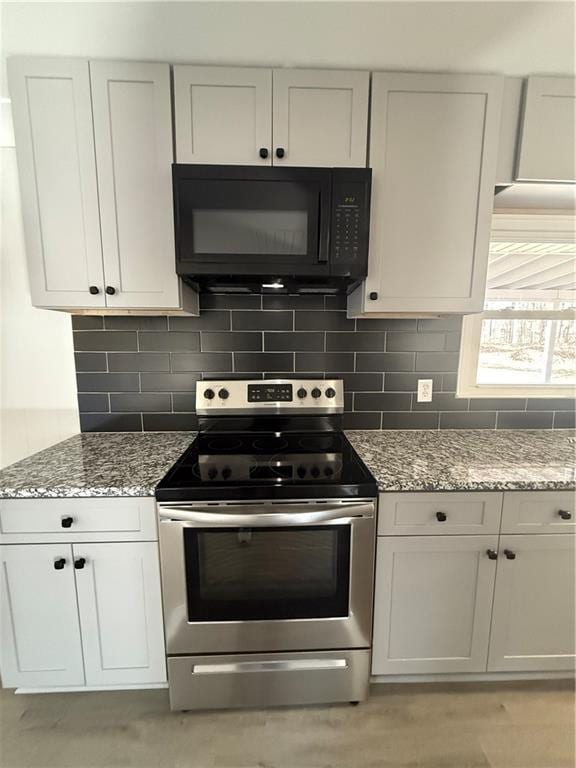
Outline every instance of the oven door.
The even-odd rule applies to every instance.
[[[203,504],[159,503],[161,561],[167,654],[213,653],[352,648],[369,648],[371,636],[375,533],[375,501],[330,502],[292,503],[279,502]]]
[[[284,169],[229,166],[208,166],[174,165],[174,196],[177,236],[177,272],[187,275],[319,275],[328,275],[328,247],[331,180],[330,171],[325,169]]]

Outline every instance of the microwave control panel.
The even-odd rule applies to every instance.
[[[364,177],[370,170],[362,169],[362,180],[341,179],[337,177],[346,170],[341,169],[339,174],[336,170],[333,182],[332,197],[331,261],[336,270],[336,274],[346,274],[354,265],[354,272],[358,274],[358,265],[363,263],[367,266],[370,190],[370,182]]]

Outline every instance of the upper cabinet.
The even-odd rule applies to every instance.
[[[369,72],[353,71],[280,69],[273,72],[273,132],[274,164],[296,166],[361,167],[366,165],[369,86]]]
[[[267,69],[183,66],[177,65],[174,69],[175,125],[177,162],[185,163],[351,167],[366,166],[369,73],[332,70]]]
[[[572,182],[576,181],[575,152],[575,142],[576,128],[575,118],[576,100],[576,79],[567,77],[528,77],[525,94],[522,129],[519,142],[518,163],[516,178],[521,181]]]
[[[35,306],[63,309],[137,309],[195,310],[194,296],[181,284],[176,274],[171,184],[172,142],[169,65],[54,59],[18,58],[8,61],[32,301]]]
[[[370,143],[370,163],[373,173],[369,268],[367,280],[349,298],[350,315],[399,313],[414,314],[481,311],[483,304],[498,149],[503,78],[490,76],[374,73],[373,77]]]
[[[105,303],[96,170],[94,151],[91,100],[88,61],[69,59],[18,58],[8,60],[8,67],[17,151],[30,284],[33,304],[37,306],[104,307]]]
[[[91,62],[90,66],[104,270],[107,307],[139,307],[158,308],[179,306],[179,282],[175,273],[175,256],[171,168],[173,157],[169,66],[164,64],[113,62]]]
[[[173,69],[174,83],[176,154],[178,163],[271,165],[272,109],[272,71],[268,69],[232,67],[212,67],[175,65]]]

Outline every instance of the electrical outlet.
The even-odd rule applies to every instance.
[[[433,379],[418,379],[417,402],[432,402],[433,383]]]

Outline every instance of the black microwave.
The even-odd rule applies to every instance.
[[[289,168],[213,165],[173,164],[173,175],[177,272],[188,283],[201,290],[221,292],[265,292],[269,289],[284,292],[349,292],[367,275],[371,179],[371,170],[366,168]]]

